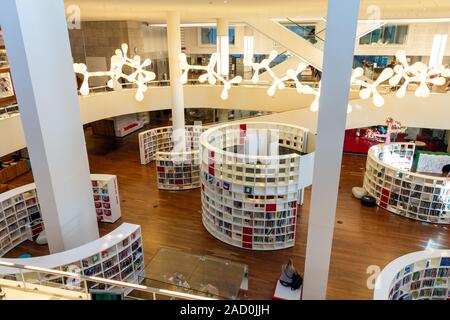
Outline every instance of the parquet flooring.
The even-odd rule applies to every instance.
[[[204,228],[201,221],[200,204],[200,190],[182,191],[158,191],[156,184],[155,164],[144,166],[140,165],[137,134],[133,134],[125,138],[116,140],[94,137],[87,131],[87,142],[91,172],[114,174],[118,176],[119,187],[122,209],[122,219],[115,225],[101,224],[100,233],[104,235],[123,222],[136,223],[142,226],[145,256],[148,261],[160,247],[173,247],[197,254],[210,255],[248,264],[250,272],[248,299],[270,299],[281,265],[292,257],[299,271],[303,274],[310,200],[310,189],[306,190],[304,205],[299,210],[296,247],[290,249],[268,252],[253,252],[229,246],[212,237]],[[340,185],[327,297],[329,299],[372,299],[372,291],[365,286],[368,276],[366,272],[368,265],[378,265],[382,268],[393,259],[411,252],[423,250],[431,244],[433,248],[450,248],[450,238],[448,227],[425,224],[397,216],[382,209],[362,207],[358,201],[352,197],[351,187],[362,185],[364,167],[366,158],[359,155],[344,155]],[[27,242],[9,253],[7,257],[15,257],[25,251],[35,256],[47,254],[47,248]],[[29,174],[15,179],[12,183],[17,186],[31,182],[33,177]]]

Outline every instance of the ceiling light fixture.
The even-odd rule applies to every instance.
[[[132,58],[128,58],[128,45],[124,43],[121,47],[121,49],[117,49],[111,59],[111,68],[109,71],[89,72],[86,65],[82,63],[74,63],[74,72],[83,75],[83,81],[80,89],[80,93],[85,96],[89,94],[89,78],[94,77],[101,77],[108,76],[110,79],[107,84],[108,87],[117,91],[122,90],[122,85],[118,80],[122,78],[132,84],[136,84],[138,88],[135,97],[139,101],[143,101],[144,97],[144,93],[149,89],[147,85],[150,81],[154,80],[156,76],[154,72],[145,70],[145,68],[151,65],[151,61],[149,58],[142,61],[140,56],[136,55]],[[123,66],[127,66],[135,70],[130,74],[123,73]]]
[[[210,85],[215,85],[219,80],[223,85],[223,89],[221,95],[221,99],[225,100],[228,99],[228,92],[231,88],[231,84],[238,84],[242,82],[242,77],[238,76],[230,80],[228,80],[221,76],[215,69],[217,62],[217,54],[213,53],[207,66],[195,65],[190,65],[188,64],[186,55],[183,53],[179,54],[180,67],[183,72],[180,80],[182,84],[187,83],[188,79],[188,74],[190,70],[201,70],[207,72],[201,75],[200,75],[198,79],[200,83],[204,83],[207,79]]]

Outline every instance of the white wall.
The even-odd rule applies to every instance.
[[[0,120],[0,130],[1,134],[0,139],[0,156],[3,156],[9,154],[26,147],[25,138],[20,115],[17,115],[12,117]]]

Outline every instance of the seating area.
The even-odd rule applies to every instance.
[[[359,129],[350,129],[345,131],[344,150],[345,153],[367,154],[369,149],[373,146],[383,142],[383,139],[376,139],[367,137],[366,133],[368,129],[364,128]],[[398,133],[393,141],[398,142],[420,141],[425,144],[419,148],[422,150],[436,152],[446,152],[447,146],[443,140],[435,136],[433,136],[431,130],[423,129],[421,134],[418,134],[415,139],[409,138],[407,133]]]
[[[380,142],[374,139],[369,138],[365,137],[366,133],[366,129],[349,129],[351,130],[346,130],[345,134],[344,145],[344,153],[348,153],[367,154],[368,150],[373,146],[380,143]]]

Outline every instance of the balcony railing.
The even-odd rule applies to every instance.
[[[93,284],[100,284],[108,289],[104,291],[113,293],[119,290],[122,292],[129,292],[124,299],[135,300],[165,300],[169,299],[192,300],[216,300],[215,298],[156,288],[138,284],[119,281],[96,277],[82,275],[77,273],[68,272],[32,266],[27,266],[8,262],[0,260],[0,267],[6,268],[7,274],[0,275],[0,288],[30,292],[30,296],[34,293],[52,296],[57,288],[59,295],[70,297],[73,299],[87,300],[91,299],[90,288]],[[66,279],[70,279],[70,281],[63,281],[63,283],[52,281],[52,278],[61,278]],[[63,294],[66,290],[66,295]]]

